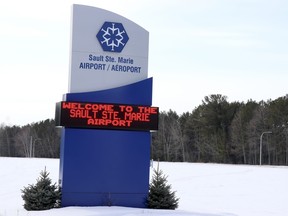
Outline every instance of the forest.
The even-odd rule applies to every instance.
[[[166,111],[160,111],[158,130],[152,133],[151,155],[151,159],[165,161],[218,163],[247,164],[288,165],[288,95],[272,100],[256,102],[251,99],[246,102],[229,102],[227,97],[220,94],[213,94],[204,97],[201,104],[191,111],[180,114],[172,110]],[[2,124],[0,127],[0,156],[13,157],[35,157],[58,158],[60,154],[60,137],[61,129],[56,127],[54,119],[49,119],[41,121],[23,126],[9,126]]]

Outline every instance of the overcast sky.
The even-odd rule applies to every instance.
[[[221,94],[227,96],[229,102],[238,101],[275,99],[288,93],[288,0],[282,0],[106,0],[81,1],[61,0],[51,0],[47,1],[35,0],[10,0],[1,2],[0,13],[0,124],[13,125],[22,125],[54,117],[55,103],[62,100],[62,95],[68,92],[69,55],[70,49],[70,28],[71,6],[74,3],[98,7],[117,13],[135,22],[150,32],[149,59],[149,67],[148,76],[154,78],[153,99],[153,106],[159,106],[161,111],[167,111],[171,109],[179,114],[187,111],[191,112],[196,107],[201,104],[204,97],[213,94]]]

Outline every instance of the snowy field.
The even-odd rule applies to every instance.
[[[288,215],[288,167],[264,166],[234,165],[183,163],[178,163],[160,162],[160,168],[168,177],[168,183],[172,185],[172,190],[176,190],[176,196],[180,198],[179,207],[176,211],[170,210],[158,210],[118,207],[70,207],[45,211],[35,211],[29,212],[24,209],[20,189],[29,184],[34,184],[45,166],[54,183],[58,181],[59,159],[34,159],[12,158],[0,158],[0,216],[98,216],[102,215],[107,216],[136,216],[140,215],[147,216],[232,216],[284,216]],[[155,161],[153,166],[156,167]]]

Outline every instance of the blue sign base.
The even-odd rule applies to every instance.
[[[146,207],[145,202],[149,189],[150,143],[151,145],[151,133],[147,131],[112,130],[93,129],[63,128],[61,140],[60,177],[62,188],[62,206],[109,206]],[[66,101],[89,102],[114,103],[151,106],[152,102],[152,77],[143,81],[122,87],[102,91],[79,93],[72,93],[66,94]]]

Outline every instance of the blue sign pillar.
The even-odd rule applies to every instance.
[[[112,205],[134,207],[145,207],[145,200],[147,196],[149,188],[149,179],[150,151],[151,135],[149,131],[108,130],[98,129],[63,128],[62,131],[60,169],[60,175],[62,183],[62,206],[103,206]],[[78,93],[71,93],[66,95],[66,101],[85,101],[107,103],[115,103],[141,105],[151,106],[152,100],[152,77],[143,81],[117,88],[101,91]]]

